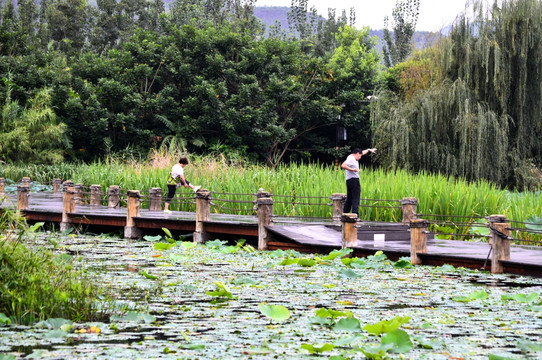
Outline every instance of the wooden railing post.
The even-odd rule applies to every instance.
[[[271,198],[269,193],[261,192],[257,194],[257,207],[258,229],[258,250],[267,250],[269,240],[271,239],[271,235],[265,227],[273,225],[273,199]]]
[[[342,230],[342,248],[351,248],[357,245],[357,229],[356,225],[358,220],[358,215],[354,213],[345,213],[341,216]]]
[[[110,185],[108,191],[108,207],[111,208],[119,208],[120,206],[120,187],[116,185]]]
[[[53,193],[59,193],[61,188],[62,180],[57,178],[56,178],[54,179],[53,180]]]
[[[101,204],[101,185],[100,185],[95,184],[90,186],[91,193],[90,198],[90,206],[100,206]]]
[[[195,230],[193,240],[198,243],[205,243],[209,238],[208,234],[205,230],[205,226],[204,222],[210,220],[210,211],[211,193],[206,189],[200,189],[196,194],[196,219]]]
[[[28,208],[29,197],[30,193],[30,189],[28,185],[18,185],[17,188],[18,195],[17,208],[19,210],[27,210]]]
[[[5,178],[0,178],[0,196],[6,195],[5,194]]]
[[[496,274],[504,273],[504,268],[500,261],[503,260],[510,260],[510,224],[506,222],[506,217],[503,215],[492,215],[488,217],[492,243],[492,250],[491,273]]]
[[[141,237],[142,232],[136,225],[134,218],[140,216],[140,192],[137,190],[128,190],[127,193],[127,212],[126,225],[124,229],[124,237],[129,239],[133,239]]]
[[[162,189],[158,187],[154,187],[149,190],[149,210],[152,211],[161,211],[162,207],[161,203],[162,197]]]
[[[332,221],[333,225],[341,225],[341,219],[343,212],[344,205],[346,198],[346,194],[339,193],[335,193],[329,198],[331,199],[333,204]]]
[[[427,236],[429,224],[428,220],[420,219],[414,219],[410,221],[410,245],[411,263],[414,265],[422,265],[422,259],[417,255],[420,253],[427,253]]]
[[[62,185],[63,189],[67,187],[74,187],[74,185],[73,181],[69,180],[65,180],[67,181],[64,181]],[[72,190],[73,192],[73,189]]]
[[[69,214],[73,212],[75,208],[74,196],[75,194],[73,182],[69,181],[65,181],[63,184],[63,200],[62,217],[62,221],[60,224],[60,231],[64,231],[69,230],[72,226],[71,220]]]
[[[82,205],[85,203],[84,186],[83,184],[76,184],[74,188],[75,190],[75,195],[74,199],[75,205]]]
[[[403,198],[400,202],[402,206],[402,223],[404,224],[408,224],[417,217],[417,204],[418,202],[416,198],[412,197],[410,198]]]
[[[29,186],[31,185],[31,181],[30,177],[23,177],[21,182],[22,182],[23,187],[24,186]]]

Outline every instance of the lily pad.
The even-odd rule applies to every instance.
[[[281,305],[268,305],[264,303],[260,303],[259,308],[261,313],[272,320],[279,322],[282,322],[290,318],[290,311],[285,307]]]
[[[384,345],[392,344],[393,346],[388,351],[395,353],[406,353],[410,351],[413,347],[413,345],[409,335],[403,330],[398,329],[388,333],[382,338],[381,343]]]

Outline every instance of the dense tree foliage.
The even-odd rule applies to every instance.
[[[56,116],[50,105],[50,89],[42,89],[22,107],[16,100],[11,100],[11,91],[14,85],[9,79],[2,78],[7,88],[6,98],[0,112],[0,160],[7,161],[21,161],[47,163],[54,163],[62,160],[63,154],[61,146],[66,124],[56,122]]]
[[[233,152],[264,161],[272,167],[285,159],[323,159],[331,153],[335,143],[334,129],[340,112],[344,111],[351,130],[368,129],[368,115],[357,106],[350,106],[343,110],[340,104],[357,104],[371,92],[377,77],[378,57],[367,29],[358,31],[333,18],[327,25],[319,18],[319,31],[304,34],[302,38],[262,36],[262,26],[252,14],[254,0],[176,0],[170,4],[171,10],[165,12],[163,1],[99,0],[94,7],[80,0],[45,0],[38,6],[24,0],[15,7],[9,1],[0,8],[0,77],[10,75],[9,103],[26,104],[46,87],[56,121],[65,125],[63,149],[71,158],[89,160],[111,152],[146,154],[151,148],[173,139],[190,151],[203,152],[215,149]],[[7,99],[7,86],[0,86],[0,97]],[[17,159],[2,153],[4,162]],[[358,140],[351,145],[360,145]]]
[[[385,90],[381,92],[373,114],[378,146],[391,149],[380,157],[385,165],[405,168],[415,171],[424,170],[437,171],[473,180],[485,178],[503,185],[516,185],[522,188],[535,186],[542,163],[542,101],[542,80],[540,72],[542,68],[542,2],[535,0],[504,1],[487,9],[481,1],[474,4],[473,13],[459,19],[448,37],[444,38],[437,48],[416,62],[410,61],[396,70],[396,75],[422,68],[425,75],[431,74],[430,78],[419,77],[420,83],[401,84],[397,75],[388,83],[393,91]]]

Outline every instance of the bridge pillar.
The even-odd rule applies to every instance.
[[[412,197],[410,198],[403,198],[403,199],[399,201],[401,203],[402,207],[402,223],[404,224],[408,224],[417,217],[417,204],[418,202],[416,198]]]
[[[492,250],[491,273],[496,274],[504,273],[503,265],[499,262],[502,260],[510,260],[510,224],[506,222],[506,217],[503,215],[491,215],[489,218],[490,230],[492,242]]]
[[[140,192],[136,190],[128,190],[127,193],[127,212],[126,225],[124,229],[124,237],[129,239],[133,239],[141,237],[142,232],[136,225],[134,218],[140,216]]]
[[[149,210],[152,211],[161,211],[162,189],[158,187],[154,187],[149,190]]]
[[[341,219],[343,212],[344,205],[346,198],[346,194],[340,193],[335,193],[329,198],[332,200],[333,206],[332,221],[333,225],[341,225]]]
[[[90,186],[91,193],[90,198],[90,206],[100,206],[101,204],[101,185],[100,185],[95,184]]]
[[[29,197],[30,193],[30,189],[28,185],[18,185],[17,188],[18,195],[17,208],[19,210],[27,210],[28,208]]]
[[[111,208],[119,208],[120,206],[120,187],[117,185],[110,185],[108,191],[108,195],[109,199],[108,202],[108,207]]]
[[[65,181],[63,184],[63,202],[62,217],[62,221],[60,224],[60,231],[65,231],[71,229],[73,225],[70,218],[68,214],[73,212],[75,208],[75,202],[74,200],[75,194],[73,182],[69,181]]]
[[[5,194],[5,178],[0,178],[0,196],[6,195]]]
[[[205,226],[204,222],[210,220],[210,210],[211,194],[209,190],[205,189],[201,189],[196,192],[196,219],[195,230],[193,240],[198,243],[205,243],[209,238],[209,234],[205,230]]]
[[[268,242],[271,238],[271,234],[267,231],[268,230],[264,227],[273,225],[273,199],[271,198],[269,193],[259,193],[257,200],[257,206],[258,228],[258,250],[267,250],[268,246]],[[259,194],[265,194],[268,195],[264,197],[260,197]]]
[[[353,247],[357,245],[357,229],[356,225],[358,220],[358,215],[354,213],[343,213],[341,218],[342,228],[342,248],[349,248]]]
[[[410,248],[411,260],[410,260],[413,265],[421,265],[422,261],[418,254],[421,253],[427,253],[427,235],[429,223],[427,220],[421,219],[414,219],[410,221]]]
[[[56,179],[53,179],[53,193],[59,193],[62,184],[62,180],[58,178],[54,178]]]

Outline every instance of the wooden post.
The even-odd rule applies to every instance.
[[[68,230],[72,227],[71,220],[68,214],[73,212],[75,207],[74,197],[75,193],[74,189],[73,182],[69,181],[65,181],[63,184],[63,202],[62,217],[62,221],[60,224],[60,231],[64,231]]]
[[[343,212],[344,205],[346,198],[346,194],[339,193],[335,193],[329,198],[332,200],[333,204],[333,210],[332,221],[333,225],[341,225],[341,219]]]
[[[0,178],[0,196],[6,195],[5,194],[5,178]]]
[[[108,196],[109,198],[108,203],[108,207],[111,208],[119,208],[120,206],[120,187],[116,185],[110,185],[108,191]]]
[[[404,224],[408,224],[417,217],[417,204],[418,202],[416,198],[412,197],[410,198],[403,198],[400,202],[402,206],[402,212],[403,214],[402,219],[402,223]]]
[[[209,190],[205,189],[200,189],[196,194],[196,219],[195,230],[193,240],[198,243],[205,243],[209,238],[208,234],[205,230],[204,222],[210,220],[210,210],[211,194]]]
[[[65,187],[74,187],[74,185],[73,181],[69,180],[67,180],[63,182],[62,185],[63,189]]]
[[[154,187],[149,190],[149,210],[152,211],[161,211],[162,207],[161,205],[162,195],[162,189],[158,187]]]
[[[74,188],[75,190],[75,195],[74,199],[75,205],[82,205],[85,203],[84,194],[84,185],[82,184],[76,184]]]
[[[410,243],[411,263],[414,265],[421,265],[422,261],[418,254],[419,253],[427,253],[427,235],[429,223],[427,220],[421,219],[414,219],[410,221]]]
[[[499,262],[502,260],[510,260],[510,224],[506,222],[506,217],[503,215],[491,215],[489,218],[490,229],[492,240],[492,250],[491,273],[496,274],[504,273],[503,265]]]
[[[22,180],[22,185],[25,186],[29,186],[31,185],[31,181],[30,177],[23,177]]]
[[[95,184],[90,186],[91,193],[90,198],[90,206],[100,206],[101,204],[101,185],[100,185]]]
[[[341,218],[342,228],[342,248],[349,248],[353,247],[357,245],[357,229],[356,225],[358,220],[358,215],[354,213],[344,213]]]
[[[141,196],[139,191],[135,190],[128,190],[127,193],[127,214],[126,225],[124,229],[124,237],[126,238],[133,239],[141,237],[141,230],[137,228],[134,218],[140,216],[140,200]]]
[[[18,186],[17,187],[18,196],[17,209],[20,210],[27,210],[28,208],[29,197],[30,193],[30,189],[28,185],[20,185]]]
[[[53,193],[60,193],[61,183],[62,185],[62,180],[57,178],[53,179]]]
[[[265,227],[268,226],[273,225],[273,200],[268,193],[258,193],[261,194],[267,194],[267,197],[259,197],[258,195],[257,202],[258,232],[258,250],[267,250],[268,246],[268,242],[271,238],[271,234],[267,230]]]

